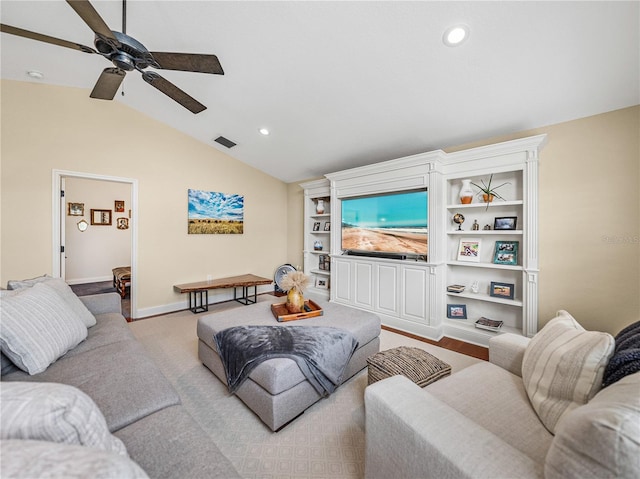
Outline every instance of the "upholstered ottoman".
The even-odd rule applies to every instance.
[[[367,366],[367,358],[379,351],[380,320],[375,314],[324,301],[316,301],[324,310],[324,315],[307,319],[278,323],[271,312],[271,303],[283,301],[275,297],[273,302],[263,301],[249,306],[203,316],[198,319],[197,330],[199,359],[226,385],[226,375],[214,339],[217,332],[231,327],[248,325],[301,326],[320,326],[340,328],[353,334],[358,342],[358,346],[346,368],[344,375],[344,382]],[[272,430],[276,431],[304,412],[308,408],[322,397],[307,380],[294,360],[286,358],[276,358],[264,361],[252,371],[248,378],[237,390],[235,394]]]
[[[451,366],[422,349],[402,346],[377,353],[367,359],[368,369],[368,384],[396,375],[402,375],[408,378],[421,387],[425,386],[443,377],[450,375],[451,371]]]

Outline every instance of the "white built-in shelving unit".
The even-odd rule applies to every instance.
[[[329,276],[331,301],[374,312],[380,316],[383,324],[435,340],[447,336],[486,346],[490,338],[505,331],[531,337],[537,330],[538,296],[538,155],[546,140],[545,134],[452,153],[439,150],[329,174],[322,180],[301,184],[305,191],[305,242],[304,249],[305,271],[314,280]],[[345,255],[341,248],[341,200],[345,198],[421,188],[428,189],[429,252],[426,260],[365,257]],[[461,204],[459,196],[463,178],[476,183],[487,182],[493,173],[493,186],[507,183],[497,191],[505,200],[495,199],[488,207],[477,195],[471,204]],[[518,242],[518,261],[513,265],[496,264],[494,260],[496,241]],[[459,261],[458,256],[460,240],[480,241],[480,256],[477,262]],[[475,321],[481,317],[504,321],[501,331],[494,332],[476,328]],[[509,284],[514,292],[513,298],[491,295],[491,282]],[[494,230],[496,217],[517,217],[516,230]],[[447,305],[465,305],[467,319],[447,318]],[[331,271],[319,270],[318,256],[327,253],[331,255]],[[318,198],[323,198],[327,209],[323,215],[316,214],[314,208]],[[449,293],[446,286],[461,283],[466,289],[461,293]],[[466,218],[461,231],[453,220],[457,212]],[[312,246],[317,239],[323,242],[323,252],[316,252]],[[324,221],[331,221],[330,233],[324,231]],[[322,231],[313,231],[313,224],[319,221]],[[471,285],[478,282],[479,291],[473,294]],[[471,229],[475,219],[480,230]],[[491,230],[482,229],[490,224]]]
[[[300,185],[304,190],[304,246],[303,250],[304,264],[304,272],[310,279],[308,293],[314,296],[329,298],[330,276],[331,226],[331,203],[329,181],[324,179],[304,183]],[[319,213],[317,209],[319,199],[324,203],[324,213]],[[320,244],[322,249],[317,249]]]

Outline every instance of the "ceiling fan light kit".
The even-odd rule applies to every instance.
[[[117,92],[127,72],[137,70],[142,74],[143,80],[196,115],[207,107],[154,71],[142,71],[149,67],[159,69],[225,75],[221,65],[216,55],[166,52],[151,52],[141,43],[129,35],[111,30],[97,12],[88,0],[67,0],[67,2],[95,34],[94,44],[96,49],[46,35],[33,32],[8,25],[0,24],[1,32],[77,50],[91,54],[99,54],[113,63],[114,67],[105,68],[99,77],[90,95],[93,99],[112,100]],[[123,0],[123,31],[126,23],[126,0]],[[32,78],[43,79],[41,72],[27,72]]]

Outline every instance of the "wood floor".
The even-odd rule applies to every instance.
[[[391,328],[383,325],[382,328],[386,330],[418,340],[426,343],[434,345],[453,351],[483,360],[488,361],[489,357],[489,353],[487,348],[446,337],[443,338],[439,341],[434,341],[415,335]]]

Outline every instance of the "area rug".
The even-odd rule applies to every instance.
[[[222,314],[230,308],[246,307],[232,301],[210,306],[209,312],[196,314],[187,311],[151,318],[130,323],[130,328],[178,391],[185,407],[229,459],[244,478],[320,478],[362,478],[364,474],[364,421],[364,390],[367,386],[367,370],[363,370],[337,389],[333,394],[310,407],[305,413],[275,434],[236,397],[229,394],[225,386],[197,359],[196,321],[199,316],[211,314]],[[402,346],[419,347],[450,364],[454,372],[478,362],[479,360],[383,330],[381,334],[381,350]],[[261,295],[259,301],[278,301],[271,295]]]

